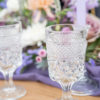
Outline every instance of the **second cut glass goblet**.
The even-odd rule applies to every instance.
[[[59,25],[55,25],[47,27],[46,32],[46,40],[47,52],[47,56],[49,68],[49,75],[51,79],[57,82],[61,85],[63,92],[61,100],[74,100],[71,95],[70,91],[73,83],[74,82],[80,78],[84,73],[84,66],[85,50],[83,49],[86,49],[86,35],[84,35],[84,31],[88,32],[87,31],[85,28],[86,27],[82,27],[75,25],[68,24],[64,25],[58,24]]]
[[[25,95],[26,94],[26,90],[22,87],[18,86],[15,86],[13,83],[13,78],[12,80],[13,74],[14,72],[21,63],[22,59],[22,53],[21,38],[21,30],[22,32],[21,22],[17,21],[19,22],[8,21],[4,21],[0,23],[2,23],[2,25],[0,25],[0,70],[4,76],[6,85],[2,87],[0,87],[0,100],[15,100]]]

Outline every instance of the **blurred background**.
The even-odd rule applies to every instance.
[[[21,20],[23,29],[22,36],[23,56],[23,62],[21,66],[16,70],[15,74],[21,74],[25,72],[30,66],[28,65],[34,64],[34,66],[38,69],[46,70],[48,68],[47,61],[46,53],[45,36],[45,28],[50,25],[62,23],[62,24],[67,23],[76,23],[78,19],[81,25],[82,21],[82,15],[86,20],[86,24],[90,25],[91,27],[89,31],[87,36],[88,44],[86,56],[86,62],[89,62],[92,66],[99,65],[100,65],[100,18],[99,20],[100,14],[100,0],[86,0],[84,1],[86,2],[81,4],[80,0],[0,0],[0,21],[1,19],[0,25],[4,25],[5,23],[2,21],[7,20]],[[81,7],[79,12],[79,8],[80,4],[83,8],[82,9]],[[84,7],[84,11],[83,9]]]

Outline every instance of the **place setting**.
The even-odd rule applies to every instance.
[[[100,7],[100,0],[1,0],[0,3],[0,100],[42,100],[40,99],[47,100],[89,100],[91,97],[91,100],[99,100],[100,92],[100,11],[99,13]],[[62,96],[58,96],[60,92],[62,92]]]

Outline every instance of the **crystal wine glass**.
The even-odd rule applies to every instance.
[[[23,87],[17,86],[14,85],[12,77],[13,77],[13,74],[17,67],[21,64],[22,58],[22,53],[21,38],[21,32],[22,30],[21,23],[19,20],[18,22],[12,21],[4,21],[0,22],[0,70],[4,76],[6,85],[2,87],[0,87],[0,100],[14,100],[19,98],[25,95],[26,94],[26,90]]]
[[[47,53],[47,57],[49,68],[49,75],[51,79],[57,82],[61,85],[63,92],[62,91],[62,96],[61,100],[74,100],[71,95],[70,91],[73,83],[74,82],[80,78],[80,76],[83,76],[84,72],[84,66],[85,50],[83,49],[86,49],[86,34],[83,33],[86,32],[87,32],[86,27],[78,26],[79,25],[65,24],[67,25],[61,24],[57,24],[59,25],[55,25],[47,27],[46,32],[46,39]]]

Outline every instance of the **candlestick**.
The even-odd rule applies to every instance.
[[[76,24],[81,25],[86,25],[86,12],[87,14],[86,5],[86,0],[77,0],[76,7],[76,13],[77,17],[76,18]]]

